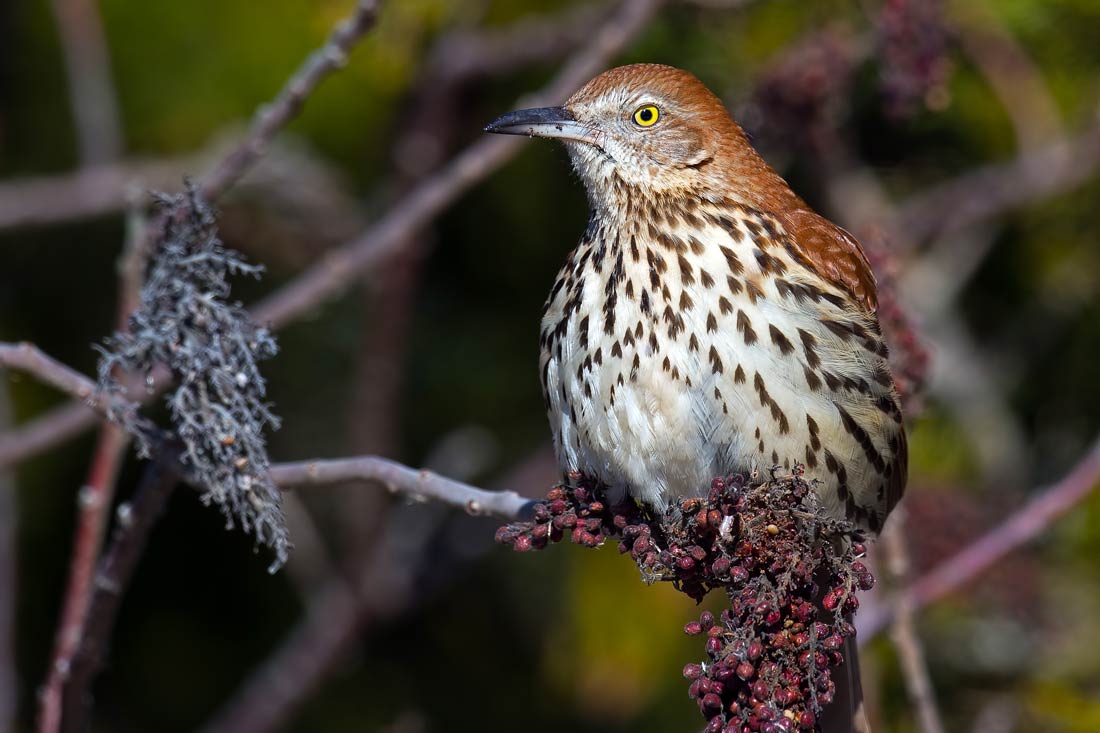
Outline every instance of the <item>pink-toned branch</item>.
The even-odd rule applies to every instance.
[[[105,535],[119,471],[130,442],[129,437],[120,426],[105,420],[100,427],[97,443],[85,482],[78,493],[77,516],[68,580],[45,687],[39,697],[39,732],[54,733],[60,729],[63,691],[76,654],[83,640],[85,620],[92,598],[94,572]],[[135,205],[130,213],[126,241],[118,264],[119,286],[116,327],[125,330],[130,315],[138,305],[148,244],[144,215]]]
[[[104,661],[120,603],[146,546],[150,534],[178,480],[181,467],[178,447],[162,446],[153,461],[148,464],[133,500],[119,507],[119,515],[111,541],[96,569],[91,597],[64,685],[61,701],[60,730],[72,732],[86,730],[91,701],[90,690],[91,683]]]
[[[920,577],[904,590],[913,609],[918,610],[929,604],[965,587],[995,563],[1039,536],[1055,521],[1081,503],[1100,483],[1100,440],[1098,440],[1066,476],[1017,510],[996,527],[977,539],[954,556]],[[883,608],[876,613],[857,616],[861,639],[867,641],[890,624],[894,616],[893,609]]]
[[[0,730],[15,730],[19,693],[19,677],[16,662],[15,612],[17,601],[17,557],[16,548],[18,511],[15,490],[14,470],[0,469]],[[12,415],[7,385],[0,382],[0,429],[11,423]]]
[[[891,625],[891,637],[900,660],[902,671],[910,701],[917,714],[917,718],[922,733],[943,733],[944,729],[927,666],[923,649],[914,622],[914,611],[909,596],[903,592],[893,598],[894,619]],[[903,586],[908,582],[910,567],[909,555],[905,533],[906,519],[903,507],[893,513],[881,539],[887,567],[894,583]]]
[[[104,412],[109,407],[124,412],[135,409],[133,404],[121,399],[100,392],[94,381],[66,365],[50,357],[32,344],[25,342],[16,344],[0,342],[0,367],[20,370],[82,402],[85,406],[97,411]]]

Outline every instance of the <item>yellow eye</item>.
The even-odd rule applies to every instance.
[[[633,120],[639,127],[651,127],[658,121],[660,114],[659,109],[654,105],[644,105],[636,110],[633,114]]]

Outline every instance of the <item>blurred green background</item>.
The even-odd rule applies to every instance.
[[[874,195],[900,204],[942,182],[1065,140],[1078,144],[1067,163],[1000,183],[1022,199],[944,237],[886,238],[900,295],[931,356],[928,388],[913,429],[907,523],[917,571],[942,560],[1069,468],[1100,431],[1100,183],[1097,179],[1100,5],[1093,0],[954,0],[947,3],[761,0],[670,3],[616,62],[657,61],[690,69],[725,99],[773,162],[809,201],[865,238],[884,210]],[[407,603],[385,618],[367,618],[320,684],[283,724],[288,731],[690,731],[701,725],[678,670],[702,651],[679,631],[696,610],[669,587],[647,587],[611,545],[595,552],[565,546],[519,556],[491,546],[494,524],[395,501],[366,486],[305,493],[290,511],[315,536],[296,535],[301,555],[275,577],[264,572],[269,559],[187,490],[173,496],[123,605],[108,666],[95,687],[95,731],[191,731],[206,722],[298,623],[326,572],[356,573],[365,560],[408,566],[415,586]],[[553,276],[587,220],[584,195],[560,146],[531,141],[514,160],[427,225],[400,259],[279,333],[281,353],[265,370],[283,426],[269,441],[274,461],[377,452],[477,483],[541,494],[555,479],[535,367],[539,313]],[[377,27],[341,71],[321,86],[257,172],[220,203],[225,241],[269,269],[263,282],[240,281],[233,296],[251,303],[360,231],[524,94],[540,87],[582,43],[603,12],[555,2],[411,0],[386,4]],[[1095,494],[1033,545],[918,618],[935,689],[950,731],[1100,731],[1100,501]],[[100,0],[123,148],[109,166],[165,165],[140,182],[176,188],[183,172],[197,175],[351,6],[349,0],[157,3]],[[28,340],[88,375],[95,371],[94,344],[115,328],[116,272],[126,220],[117,212],[0,229],[0,341]],[[5,497],[18,579],[2,602],[14,604],[14,703],[0,727],[32,728],[36,689],[45,676],[70,553],[75,501],[95,441],[87,434],[13,469],[14,503]],[[69,176],[82,162],[55,14],[45,0],[0,3],[0,201],[30,176]],[[516,23],[573,29],[543,51],[457,80],[459,37],[479,42],[516,33]],[[882,731],[917,730],[892,647],[884,635],[870,644],[863,676]],[[14,423],[60,403],[58,394],[15,374],[2,385]],[[131,457],[118,483],[121,498],[131,493],[141,465]],[[1067,183],[1028,194],[1048,173]],[[386,533],[420,542],[408,555]]]

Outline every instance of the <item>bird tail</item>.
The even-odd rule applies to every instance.
[[[861,684],[858,651],[855,636],[845,637],[842,649],[844,664],[834,671],[833,678],[835,686],[834,700],[824,709],[821,723],[822,733],[871,733],[871,729],[866,715]]]

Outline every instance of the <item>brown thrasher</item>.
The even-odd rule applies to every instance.
[[[542,384],[560,465],[605,483],[615,496],[625,492],[661,513],[673,500],[705,494],[713,477],[802,464],[816,485],[823,510],[875,534],[902,494],[906,479],[906,435],[876,311],[876,284],[863,250],[852,236],[811,210],[755,151],[717,97],[691,74],[668,66],[641,64],[611,69],[592,80],[560,107],[522,110],[502,115],[486,131],[563,139],[587,192],[592,212],[584,236],[561,270],[545,305],[540,338]]]

